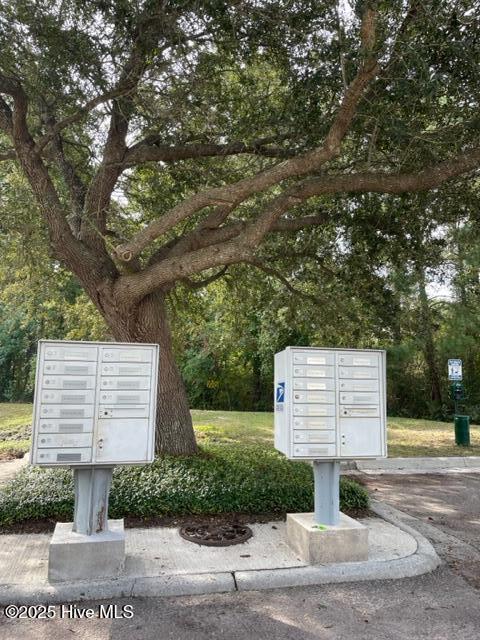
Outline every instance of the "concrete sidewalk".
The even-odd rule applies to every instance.
[[[12,460],[0,461],[0,487],[10,481],[28,462],[28,454],[21,458],[17,458]]]
[[[402,513],[385,505],[377,503],[372,506],[379,516],[362,520],[369,530],[370,552],[368,561],[325,565],[305,565],[286,544],[284,522],[251,525],[255,536],[241,545],[220,548],[202,547],[183,540],[175,528],[129,529],[126,533],[127,556],[124,573],[120,578],[112,580],[48,584],[47,579],[48,546],[50,538],[49,534],[0,535],[0,605],[12,602],[27,603],[49,603],[131,596],[165,596],[199,594],[280,587],[408,577],[419,575],[432,570],[440,564],[440,560],[429,542],[413,528],[411,518],[406,522]]]
[[[400,458],[390,458],[374,460],[357,460],[346,463],[344,473],[351,473],[355,474],[355,471],[367,474],[377,475],[382,474],[416,474],[480,472],[480,457],[476,456],[458,456],[454,457],[422,457]]]

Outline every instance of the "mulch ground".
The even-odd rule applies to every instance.
[[[145,518],[135,517],[124,517],[125,528],[178,527],[187,525],[236,523],[245,524],[265,523],[275,521],[282,521],[286,520],[286,513],[274,513],[252,514],[229,513],[210,515],[161,516]],[[53,533],[57,520],[51,519],[43,519],[41,520],[29,521],[21,523],[17,523],[1,528],[0,534]],[[368,510],[347,511],[346,514],[356,519],[376,515]]]

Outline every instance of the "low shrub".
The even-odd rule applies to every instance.
[[[311,465],[299,462],[291,462],[269,447],[254,445],[209,444],[202,447],[201,454],[193,457],[176,457],[164,456],[157,458],[153,464],[139,467],[119,467],[115,468],[110,497],[109,515],[113,518],[132,516],[147,518],[154,516],[177,516],[189,514],[214,514],[234,512],[247,514],[313,511],[313,482]],[[46,518],[70,520],[73,513],[73,474],[67,469],[44,469],[33,467],[22,470],[0,493],[0,526]],[[342,510],[360,510],[368,507],[368,494],[362,486],[349,479],[342,478],[340,486],[340,505]]]

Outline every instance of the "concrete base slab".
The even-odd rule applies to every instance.
[[[101,578],[114,578],[120,575],[125,561],[125,537],[123,520],[108,520],[108,531],[89,535],[80,534],[72,531],[72,523],[57,523],[49,548],[48,577],[49,582],[66,582],[80,580],[93,580]]]
[[[340,523],[334,526],[316,525],[313,513],[297,513],[295,514],[287,514],[287,525],[286,529],[288,545],[306,562],[310,564],[318,564],[352,562],[368,560],[368,527],[340,512]]]
[[[0,534],[0,605],[11,603],[23,604],[68,602],[97,599],[110,599],[118,597],[184,595],[254,589],[269,589],[275,587],[382,579],[391,579],[419,575],[433,570],[439,565],[440,560],[429,542],[413,528],[417,520],[390,507],[373,502],[372,509],[379,517],[364,518],[361,522],[369,529],[369,555],[366,561],[308,566],[286,543],[286,523],[278,521],[251,525],[254,536],[243,544],[222,548],[203,547],[188,542],[179,536],[177,528],[126,529],[126,562],[119,577],[47,583],[47,569],[50,534]]]

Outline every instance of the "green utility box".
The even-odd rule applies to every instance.
[[[463,446],[470,446],[469,416],[465,415],[457,415],[457,413],[454,417],[455,437],[455,444]]]

